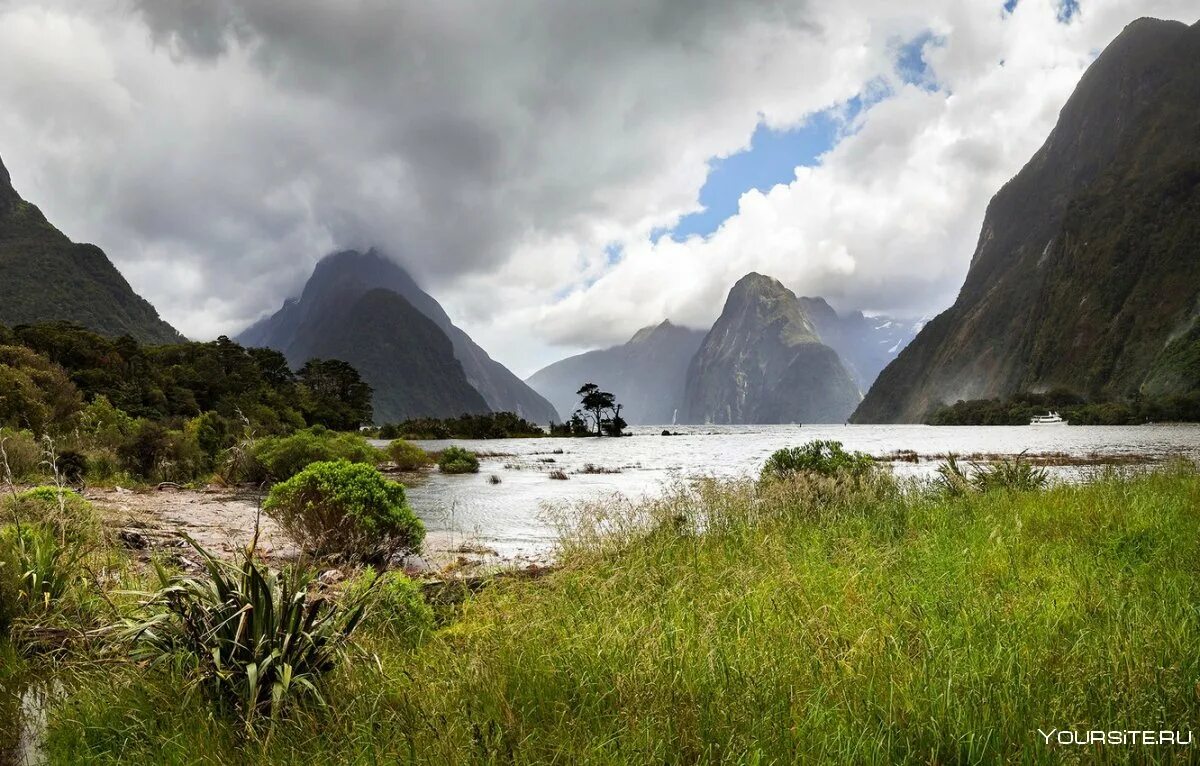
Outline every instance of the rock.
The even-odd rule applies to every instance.
[[[126,548],[137,550],[145,550],[149,545],[149,539],[142,533],[134,529],[124,528],[118,534],[118,538]]]
[[[325,586],[335,585],[341,582],[345,579],[345,575],[340,569],[330,569],[324,571],[319,575],[318,580]]]

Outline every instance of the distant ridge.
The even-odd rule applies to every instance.
[[[678,409],[680,420],[684,417],[684,391],[688,366],[705,335],[703,331],[682,327],[665,321],[641,329],[625,344],[587,352],[555,362],[530,376],[526,382],[553,404],[564,420],[578,407],[579,400],[576,392],[583,383],[592,382],[613,393],[624,406],[622,417],[632,424],[671,424]]]

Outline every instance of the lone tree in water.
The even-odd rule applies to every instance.
[[[622,405],[616,403],[614,394],[600,390],[598,384],[586,383],[576,392],[581,398],[581,407],[574,412],[573,420],[577,417],[587,422],[589,431],[597,435],[621,436],[624,428],[628,425],[620,416]]]

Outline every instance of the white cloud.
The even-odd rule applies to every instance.
[[[920,313],[947,305],[962,279],[988,198],[1037,148],[1091,57],[1137,15],[1195,20],[1194,0],[1087,0],[1071,25],[1058,24],[1054,0],[1023,0],[1008,18],[997,1],[723,2],[526,3],[281,0],[0,0],[0,151],[19,189],[74,238],[97,242],[166,318],[194,337],[234,331],[296,290],[317,258],[335,248],[378,244],[399,256],[479,342],[523,374],[571,347],[615,342],[663,316],[701,326],[714,318],[731,283],[750,269],[772,274],[803,294],[823,294],[842,306]],[[792,184],[743,196],[739,213],[708,238],[650,243],[649,234],[695,209],[709,159],[744,149],[758,122],[786,129],[883,81],[891,85],[816,168],[800,168]],[[942,44],[925,49],[938,90],[903,85],[891,73],[898,44],[931,29]],[[619,264],[609,264],[605,249],[615,242],[624,250]]]

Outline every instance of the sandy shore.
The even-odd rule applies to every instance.
[[[260,508],[264,493],[251,489],[210,486],[202,489],[186,489],[164,486],[156,489],[89,488],[84,495],[95,507],[105,525],[114,531],[124,545],[146,562],[155,552],[165,552],[184,568],[195,569],[199,566],[196,554],[179,536],[184,533],[215,555],[230,560],[252,543],[256,522],[259,526],[258,552],[267,560],[281,563],[298,558],[300,552],[294,543]],[[486,547],[463,542],[460,536],[443,533],[428,533],[422,555],[406,559],[402,565],[411,572],[428,574],[447,571],[475,570],[521,563],[506,561]]]

